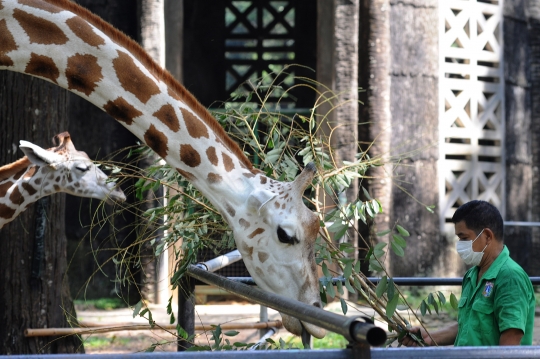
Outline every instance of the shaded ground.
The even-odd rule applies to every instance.
[[[143,351],[158,343],[163,344],[156,347],[155,351],[176,351],[176,338],[173,333],[161,330],[125,330],[105,334],[83,335],[86,352],[90,354],[99,353],[131,353]],[[224,305],[200,305],[196,306],[197,313],[196,324],[220,324],[236,322],[242,323],[259,321],[260,306],[246,303],[233,303]],[[113,310],[90,310],[86,309],[78,310],[79,320],[99,324],[125,323],[142,324],[149,324],[142,318],[133,318],[131,309],[126,308]],[[428,330],[443,327],[454,320],[444,313],[439,316],[427,316],[423,319]],[[237,336],[229,338],[231,343],[236,342],[253,343],[259,339],[259,330],[240,330]],[[165,312],[164,306],[152,306],[151,309],[154,320],[158,323],[169,323],[169,317]],[[540,345],[540,312],[537,308],[533,345]],[[198,331],[196,341],[200,345],[212,345],[211,334]],[[272,337],[277,341],[280,337],[287,341],[292,339],[286,330],[282,329]],[[372,315],[371,309],[361,313],[351,308],[346,315]],[[327,306],[327,310],[342,313],[338,302]],[[279,320],[280,316],[276,311],[269,309],[269,320]],[[380,327],[387,328],[384,324],[380,323]]]

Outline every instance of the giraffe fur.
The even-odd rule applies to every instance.
[[[273,180],[254,168],[241,149],[227,134],[207,110],[172,76],[153,61],[149,55],[135,42],[90,12],[67,0],[0,0],[0,69],[28,74],[49,81],[82,97],[110,115],[145,143],[196,187],[214,204],[232,228],[237,246],[242,255],[247,268],[260,288],[320,307],[319,285],[314,255],[314,247],[319,227],[319,218],[304,205],[301,195],[316,173],[315,166],[307,166],[294,182],[286,183]],[[282,314],[284,326],[293,333],[300,335],[304,329],[319,339],[326,334],[323,329]]]
[[[71,140],[69,133],[64,132],[55,136],[58,146],[53,148],[45,149],[27,141],[21,140],[19,148],[27,155],[13,163],[0,167],[0,228],[12,221],[32,203],[45,196],[60,192],[65,192],[76,196],[92,198],[112,203],[125,201],[125,196],[121,189],[117,188],[114,183],[108,181],[108,177],[97,167],[84,152],[76,150]]]

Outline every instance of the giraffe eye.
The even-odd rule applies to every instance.
[[[278,226],[277,232],[278,238],[281,243],[290,244],[294,244],[299,242],[295,236],[289,236],[286,232],[285,230]]]
[[[89,167],[85,166],[76,166],[76,169],[82,172],[85,172],[89,170]]]

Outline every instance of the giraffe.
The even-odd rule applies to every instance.
[[[68,132],[56,135],[54,139],[58,146],[50,149],[44,149],[27,141],[21,140],[19,148],[27,155],[13,163],[0,167],[0,229],[6,224],[12,221],[32,203],[45,196],[59,192],[65,192],[76,196],[92,198],[107,201],[108,203],[123,202],[126,198],[121,189],[115,187],[114,182],[107,182],[108,178],[90,159],[86,153],[75,149]]]
[[[317,270],[314,254],[315,241],[320,227],[318,216],[306,207],[302,199],[303,192],[316,175],[315,165],[308,165],[293,182],[280,182],[266,176],[254,167],[239,147],[205,108],[180,83],[153,61],[138,44],[87,10],[67,0],[0,0],[0,69],[23,73],[47,80],[84,98],[110,115],[151,148],[197,188],[221,213],[232,229],[237,247],[243,257],[246,267],[260,288],[321,308]],[[306,332],[318,338],[326,336],[323,329],[282,313],[283,325],[292,333],[298,335]]]

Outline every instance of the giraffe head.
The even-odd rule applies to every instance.
[[[30,162],[40,167],[43,173],[53,186],[55,192],[65,192],[76,196],[92,198],[107,201],[108,203],[123,202],[126,198],[121,189],[117,188],[115,183],[109,181],[107,176],[90,159],[86,153],[82,151],[77,151],[71,140],[70,136],[67,131],[55,136],[54,140],[57,147],[49,149],[44,149],[34,144],[27,141],[21,140],[19,146],[25,154]],[[48,181],[40,181],[44,186]],[[40,188],[35,188],[38,192]]]
[[[320,226],[318,216],[306,207],[302,199],[303,192],[311,182],[316,172],[316,167],[310,163],[293,182],[285,183],[272,180],[262,175],[258,176],[258,182],[265,185],[252,191],[245,204],[245,218],[238,218],[238,226],[233,226],[239,250],[242,254],[247,268],[260,288],[290,298],[295,299],[310,305],[321,307],[317,269],[315,258],[315,242]],[[295,318],[282,313],[283,325],[293,334],[300,335],[304,329],[317,338],[325,337],[325,330],[311,324],[302,322]]]

